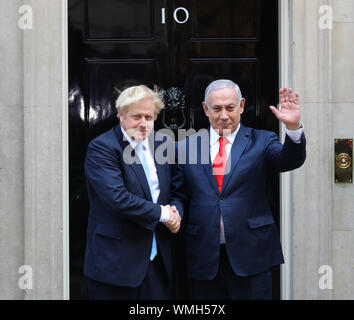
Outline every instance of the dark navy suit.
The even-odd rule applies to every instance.
[[[161,206],[170,202],[171,164],[160,164],[155,161],[156,168],[159,181],[160,191],[157,203],[153,203],[148,183],[142,166],[137,159],[137,155],[128,142],[123,140],[123,134],[119,125],[91,141],[89,145],[85,162],[85,167],[90,205],[84,272],[85,276],[94,281],[112,286],[127,287],[138,287],[143,281],[149,268],[153,234],[155,230],[159,256],[170,280],[172,273],[171,240],[171,232],[160,222]],[[173,142],[167,137],[153,132],[149,137],[150,146],[156,149],[162,143],[170,145],[174,148]],[[130,163],[125,160],[125,156],[134,162]]]
[[[294,144],[287,135],[283,146],[279,141],[275,133],[246,127],[241,124],[240,128],[233,143],[229,157],[230,173],[224,176],[221,193],[219,192],[209,155],[210,149],[206,148],[208,160],[205,164],[205,151],[203,156],[202,140],[209,142],[209,132],[205,130],[205,137],[195,144],[195,137],[189,137],[177,145],[179,159],[187,159],[186,164],[178,164],[173,175],[173,202],[180,205],[185,204],[185,210],[189,216],[186,231],[186,258],[188,278],[192,280],[210,280],[215,278],[219,272],[220,254],[220,213],[224,223],[226,260],[228,260],[230,270],[239,277],[243,277],[261,274],[273,266],[278,265],[284,262],[277,228],[275,224],[267,197],[267,183],[273,171],[282,172],[292,170],[301,166],[306,158],[305,145],[305,137],[302,135],[300,144]],[[191,155],[195,150],[198,157],[196,162]],[[252,293],[243,297],[252,298]],[[242,293],[237,297],[243,298]]]

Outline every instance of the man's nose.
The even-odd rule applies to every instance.
[[[221,113],[220,118],[225,120],[228,119],[228,115],[227,114],[226,109],[222,109]]]
[[[145,117],[142,117],[140,122],[139,125],[139,126],[144,127],[146,127],[146,121]]]

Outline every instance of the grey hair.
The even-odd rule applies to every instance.
[[[209,109],[209,104],[208,100],[210,92],[215,90],[227,88],[233,88],[235,89],[238,101],[238,105],[239,107],[241,102],[242,96],[241,91],[238,85],[232,81],[230,80],[224,79],[220,79],[214,81],[209,84],[205,91],[204,101],[208,107]]]

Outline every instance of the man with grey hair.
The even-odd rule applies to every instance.
[[[153,131],[154,122],[158,113],[164,106],[158,94],[145,86],[141,85],[128,88],[122,92],[117,100],[117,107],[120,124],[90,142],[85,162],[85,168],[90,206],[84,272],[88,282],[89,299],[125,299],[134,300],[171,299],[172,258],[171,235],[179,230],[181,218],[177,209],[168,205],[170,198],[171,165],[157,160],[154,151],[163,143],[173,146],[172,140],[166,135],[162,135]],[[132,155],[133,162],[125,162],[126,154]]]
[[[190,299],[270,299],[272,295],[272,285],[271,268],[284,262],[278,233],[267,197],[267,182],[274,171],[281,172],[296,169],[304,163],[306,155],[304,134],[300,119],[299,94],[293,94],[292,89],[284,88],[280,89],[280,99],[281,109],[270,106],[275,116],[286,125],[286,137],[284,145],[280,143],[276,134],[272,132],[245,127],[240,121],[245,105],[246,99],[242,97],[240,89],[233,81],[223,79],[214,81],[206,88],[203,109],[210,122],[208,155],[211,162],[206,164],[201,162],[193,163],[188,161],[191,150],[190,146],[194,140],[190,137],[179,143],[176,149],[177,155],[186,152],[182,158],[187,159],[186,163],[178,163],[174,168],[172,188],[172,201],[182,209],[184,204],[188,217],[186,235],[187,275],[189,279]],[[202,153],[201,144],[195,144],[197,154]]]

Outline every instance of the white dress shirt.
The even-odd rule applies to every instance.
[[[219,152],[219,148],[220,144],[219,141],[220,135],[212,128],[210,128],[210,158],[213,163],[217,154]],[[300,128],[296,130],[290,130],[285,128],[286,133],[289,137],[294,143],[300,143],[302,134],[304,132],[302,122]],[[227,155],[227,160],[229,156],[231,151],[231,149],[233,144],[236,136],[240,128],[240,123],[236,129],[233,133],[223,138],[226,138],[228,142],[226,143],[225,147]],[[220,215],[220,244],[225,244],[224,224],[223,223],[222,215]]]
[[[121,127],[124,136],[134,150],[136,151],[139,158],[141,161],[141,156],[140,152],[144,152],[145,158],[147,163],[149,167],[150,176],[150,180],[152,188],[152,194],[151,194],[153,202],[156,203],[160,193],[159,181],[155,164],[148,142],[148,138],[139,143],[129,137],[125,130]],[[169,219],[169,210],[161,205],[161,211],[160,222],[167,222]],[[140,143],[142,147],[138,147]]]

